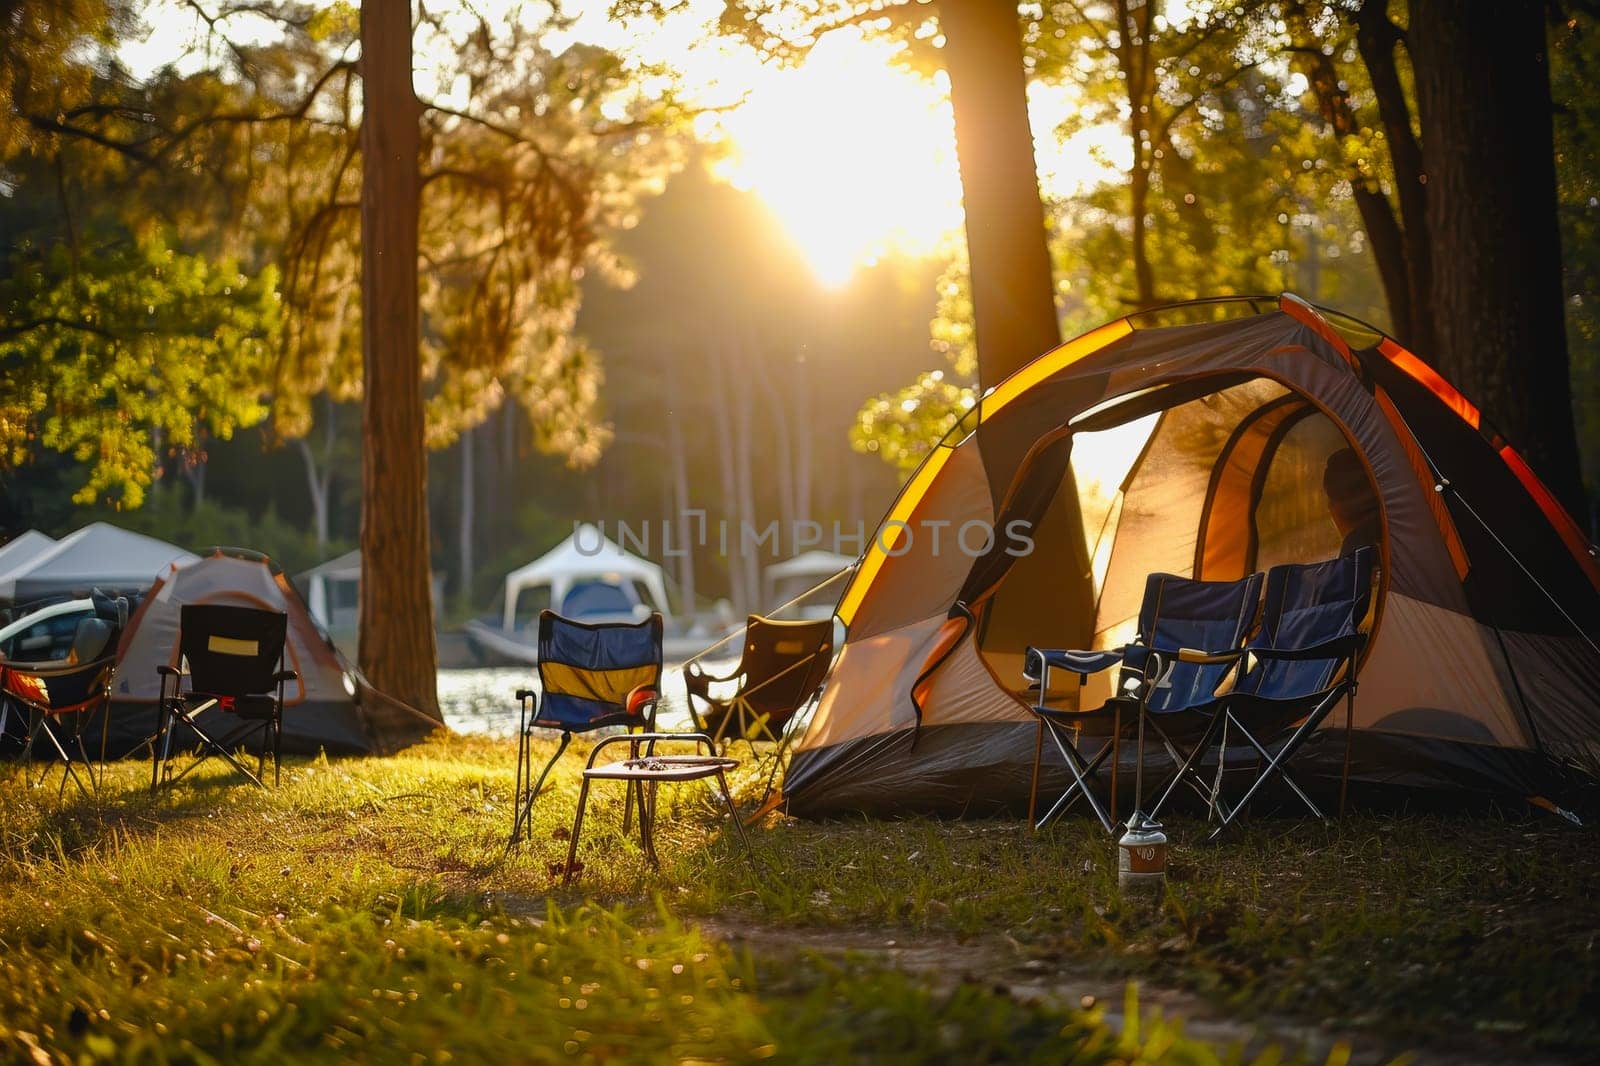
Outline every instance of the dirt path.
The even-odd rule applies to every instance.
[[[1067,1006],[1099,1005],[1111,1027],[1122,1030],[1125,987],[1122,980],[1028,957],[1020,945],[1003,937],[962,939],[857,929],[776,927],[715,919],[697,923],[706,934],[767,959],[810,955],[859,957],[923,977],[936,987],[951,987],[964,981],[988,984],[1018,999]],[[1429,1033],[1414,1044],[1373,1030],[1333,1029],[1282,1015],[1266,1015],[1247,1021],[1227,1016],[1206,999],[1182,990],[1139,982],[1138,997],[1141,1018],[1159,1012],[1163,1018],[1181,1019],[1185,1033],[1223,1048],[1243,1044],[1247,1061],[1268,1044],[1279,1044],[1290,1056],[1299,1053],[1310,1063],[1325,1063],[1331,1050],[1342,1043],[1351,1049],[1350,1063],[1375,1066],[1404,1056],[1409,1063],[1490,1066],[1512,1060],[1528,1064],[1567,1062],[1555,1057],[1531,1057],[1524,1051],[1474,1037],[1447,1040]]]

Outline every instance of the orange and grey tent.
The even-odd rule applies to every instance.
[[[266,556],[242,548],[213,548],[198,558],[188,556],[167,566],[124,628],[117,650],[117,675],[113,686],[110,725],[110,750],[119,754],[135,750],[155,732],[161,688],[158,666],[179,666],[178,638],[181,609],[186,604],[223,604],[283,612],[287,615],[286,666],[298,675],[283,695],[282,750],[289,753],[369,754],[395,750],[421,738],[434,724],[376,695],[342,657],[311,616],[302,599],[278,567]]]
[[[1354,709],[1352,799],[1374,802],[1531,800],[1555,805],[1590,785],[1600,760],[1600,568],[1583,532],[1477,409],[1422,360],[1369,326],[1287,296],[1187,304],[1119,319],[1046,353],[986,393],[930,452],[881,523],[837,609],[849,630],[822,699],[787,772],[783,792],[791,814],[977,813],[1026,808],[1036,738],[1021,666],[1025,646],[1116,648],[1133,636],[1146,575],[1157,572],[1230,581],[1277,564],[1331,558],[1342,550],[1322,480],[1330,455],[1353,449],[1380,509],[1378,591]],[[1337,782],[1344,757],[1343,716],[1335,716],[1304,748],[1295,763],[1304,782]],[[1098,706],[1108,672],[1050,696],[1064,706]]]

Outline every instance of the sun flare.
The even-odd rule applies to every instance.
[[[844,285],[857,267],[891,251],[927,255],[961,222],[961,197],[950,108],[939,88],[893,66],[893,46],[841,30],[823,39],[799,70],[760,69],[746,101],[718,122],[733,150],[720,175],[734,186],[752,191],[774,209],[825,285]]]
[[[639,91],[672,84],[683,98],[708,108],[696,126],[700,136],[724,141],[729,150],[717,176],[765,201],[825,285],[842,288],[858,269],[889,253],[931,255],[962,223],[962,199],[951,108],[943,74],[930,81],[895,65],[895,43],[848,27],[826,34],[797,68],[762,62],[752,50],[712,32],[723,0],[687,0],[660,19],[613,20],[605,0],[577,0],[563,10],[576,18],[569,27],[546,34],[543,43],[556,51],[580,40],[615,49],[631,63],[670,68],[674,75],[642,74]],[[1028,94],[1040,177],[1047,194],[1069,195],[1126,167],[1124,139],[1116,128],[1095,127],[1062,142],[1055,129],[1076,106],[1070,90],[1037,84]],[[121,45],[121,59],[138,78],[169,62],[187,73],[210,64],[218,47],[193,7],[180,0],[147,0],[139,12],[149,34]],[[466,106],[465,83],[450,82],[451,34],[426,30],[416,37],[415,78],[420,94],[456,106]],[[548,10],[540,0],[443,0],[431,9],[452,32],[470,29],[479,14],[495,21],[542,17]],[[273,25],[246,10],[227,19],[226,32],[246,42],[271,40],[279,34]]]

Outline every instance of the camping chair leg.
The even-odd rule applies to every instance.
[[[111,706],[108,698],[101,708],[101,728],[99,765],[102,778],[105,771],[108,744],[109,722]],[[97,782],[97,792],[99,787]]]
[[[32,759],[38,728],[38,724],[42,717],[41,713],[29,706],[26,721],[26,740],[19,758],[19,763],[24,769],[24,781],[31,777],[31,773],[28,769]]]
[[[556,751],[544,768],[535,785],[524,794],[520,794],[515,798],[516,810],[513,830],[508,849],[516,844],[522,831],[527,829],[531,838],[531,809],[550,771],[563,753],[571,740],[571,733],[563,731],[561,740]],[[526,757],[531,763],[531,741],[525,738],[524,743],[528,745]],[[525,779],[519,764],[519,781]],[[524,738],[528,737],[525,729]]]
[[[237,734],[232,735],[223,743],[215,742],[190,722],[203,745],[210,748],[212,752],[218,754],[236,770],[259,788],[266,790],[265,784],[256,774],[252,774],[247,767],[230,749],[230,745],[236,741]],[[193,765],[197,765],[207,756],[203,756]],[[192,766],[185,770],[185,774],[194,767]]]
[[[166,740],[167,728],[166,720],[168,712],[164,699],[158,714],[157,731],[150,743],[152,762],[151,794],[155,796],[159,785],[159,777],[162,760],[162,751]]]
[[[659,869],[660,861],[654,845],[654,835],[655,823],[653,813],[655,794],[658,784],[652,781],[647,784],[641,781],[639,785],[639,813],[641,829],[644,837],[646,859],[653,869]]]
[[[84,786],[75,769],[71,758],[66,749],[50,727],[49,716],[40,712],[28,745],[30,756],[35,738],[41,731],[58,754],[63,766],[62,780],[58,792],[58,800],[63,797],[68,776],[86,799],[90,798],[90,793]],[[51,767],[47,765],[35,787],[42,787],[49,774]]]
[[[572,831],[570,836],[569,849],[563,877],[563,886],[569,884],[574,874],[576,859],[584,814],[591,781],[585,776],[581,782],[579,798]]]
[[[1208,843],[1215,841],[1247,806],[1259,788],[1276,772],[1306,804],[1316,817],[1323,818],[1321,813],[1283,768],[1283,764],[1295,753],[1305,737],[1318,725],[1324,716],[1327,704],[1324,704],[1323,713],[1312,713],[1292,735],[1275,756],[1271,756],[1239,722],[1233,722],[1261,756],[1268,760],[1265,767],[1233,809],[1224,815],[1221,824],[1204,839]]]
[[[1071,762],[1069,769],[1083,782],[1068,789],[1039,820],[1040,827],[1068,813],[1080,797],[1088,800],[1092,811],[1108,833],[1113,831],[1112,824],[1105,812],[1088,788],[1088,782],[1092,780],[1111,750],[1108,743],[1095,758],[1087,762],[1080,759]]]
[[[1040,772],[1042,759],[1042,747],[1044,736],[1045,722],[1043,718],[1039,718],[1037,722],[1035,749],[1030,789],[1030,799],[1028,811],[1028,823],[1037,833],[1037,826],[1035,822]]]
[[[1223,715],[1214,716],[1186,759],[1182,760],[1178,769],[1159,793],[1158,798],[1150,813],[1151,820],[1157,820],[1160,811],[1178,785],[1187,779],[1203,798],[1208,798],[1203,780],[1196,780],[1198,776],[1195,766],[1208,748],[1218,723]],[[1159,726],[1152,723],[1158,735],[1175,761],[1180,762],[1176,747]]]
[[[754,854],[743,825],[734,806],[730,790],[723,771],[719,769],[717,773],[717,780],[721,795],[729,811],[731,820],[749,861],[754,865]]]
[[[1353,683],[1347,687],[1346,698],[1345,746],[1341,778],[1338,817],[1341,822],[1344,821],[1350,773],[1353,736],[1353,703],[1356,687]]]
[[[530,740],[526,724],[526,705],[524,704],[518,730],[518,747],[513,795],[513,829],[508,845],[508,849],[515,844],[521,827],[522,817],[522,801],[524,785],[531,780],[531,770],[529,744]]]
[[[622,829],[625,836],[631,828],[633,810],[636,791],[642,803],[642,783],[628,783],[625,788],[625,808]],[[630,744],[630,758],[638,758],[639,754],[637,741]]]
[[[75,720],[74,741],[79,752],[84,770],[89,779],[92,789],[97,797],[99,792],[99,782],[94,761],[90,757],[83,737],[83,712],[79,712]]]
[[[1208,824],[1214,817],[1225,816],[1226,812],[1222,810],[1221,789],[1225,771],[1226,756],[1228,744],[1228,731],[1230,716],[1224,712],[1222,716],[1222,729],[1218,753],[1218,763],[1210,794],[1207,815]]]
[[[1322,819],[1326,818],[1316,805],[1298,785],[1283,766],[1291,749],[1289,745],[1296,743],[1303,734],[1298,729],[1277,756],[1273,756],[1267,748],[1261,744],[1241,726],[1247,740],[1256,750],[1260,759],[1267,760],[1262,776],[1270,776],[1274,771],[1293,792],[1297,795],[1315,817]]]
[[[1093,795],[1089,782],[1108,755],[1115,751],[1114,740],[1101,748],[1093,760],[1085,761],[1072,744],[1063,742],[1052,723],[1050,727],[1051,738],[1061,753],[1069,771],[1074,776],[1074,785],[1067,790],[1035,825],[1036,830],[1066,811],[1081,793],[1107,832],[1112,832],[1113,822]]]
[[[1118,783],[1120,760],[1121,704],[1117,704],[1114,710],[1111,750],[1112,767],[1111,772],[1111,793],[1109,803],[1109,823],[1106,828],[1111,831],[1110,826],[1117,824]]]

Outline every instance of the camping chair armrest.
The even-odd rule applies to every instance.
[[[299,673],[295,670],[290,669],[279,671],[273,675],[273,683],[284,683],[295,682],[299,680]]]
[[[592,747],[587,766],[591,769],[595,764],[598,756],[605,748],[614,744],[626,743],[631,745],[630,751],[637,757],[638,745],[648,743],[647,752],[653,753],[655,744],[660,741],[675,741],[694,742],[698,746],[704,746],[709,754],[716,755],[716,749],[714,743],[708,735],[703,733],[672,733],[643,732],[618,734],[603,738]]]
[[[1025,651],[1023,672],[1025,677],[1038,682],[1047,668],[1067,669],[1082,675],[1099,672],[1123,661],[1125,649],[1098,650],[1072,650],[1042,649],[1030,646]]]
[[[1365,634],[1350,634],[1304,648],[1293,649],[1259,648],[1249,649],[1250,653],[1257,658],[1267,660],[1326,660],[1341,659],[1353,656],[1365,642]]]
[[[1248,653],[1249,649],[1237,649],[1225,652],[1210,652],[1198,649],[1182,648],[1177,653],[1178,660],[1185,663],[1213,665],[1236,662]]]
[[[165,664],[157,664],[157,673],[162,677],[181,677],[183,672],[179,669]]]

